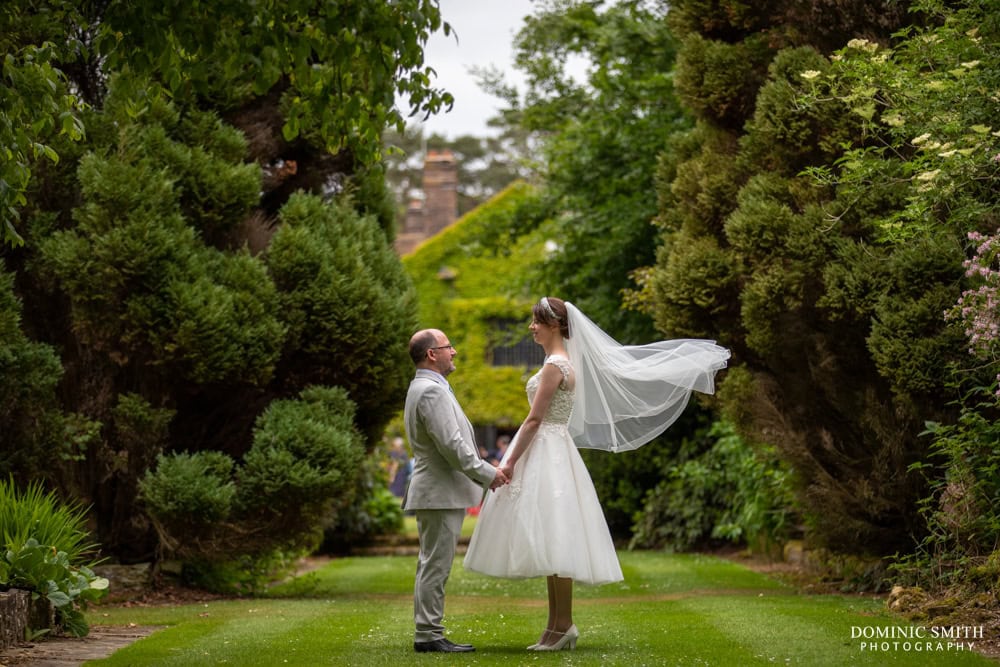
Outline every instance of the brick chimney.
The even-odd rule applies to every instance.
[[[458,210],[457,186],[458,182],[457,163],[454,154],[449,150],[430,150],[425,157],[422,182],[423,200],[415,199],[409,203],[401,232],[397,234],[396,247],[397,253],[401,255],[409,253],[420,243],[455,222]]]
[[[457,191],[457,164],[453,153],[449,149],[440,151],[429,151],[425,159],[423,177],[425,231],[429,238],[456,221],[458,208]]]

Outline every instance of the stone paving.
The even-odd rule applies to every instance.
[[[113,652],[155,632],[159,627],[125,626],[92,626],[89,635],[81,638],[67,637],[54,637],[26,643],[0,651],[0,667],[76,667],[89,660],[95,660],[110,656]]]

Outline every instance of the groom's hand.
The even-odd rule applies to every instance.
[[[494,490],[508,483],[509,479],[502,469],[496,466],[496,474],[494,479],[490,486],[490,490]]]

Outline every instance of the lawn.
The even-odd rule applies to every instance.
[[[536,640],[546,618],[544,580],[507,581],[465,572],[458,557],[449,582],[445,623],[453,640],[475,643],[477,652],[455,656],[412,652],[412,586],[415,557],[402,556],[343,558],[276,588],[265,598],[219,601],[171,607],[93,607],[88,616],[90,623],[105,625],[156,625],[164,628],[103,660],[86,663],[89,667],[227,665],[243,667],[283,665],[378,665],[433,664],[492,665],[555,664],[578,665],[832,665],[997,665],[977,654],[937,645],[928,632],[924,640],[884,639],[889,645],[873,652],[858,635],[909,627],[886,613],[884,601],[876,598],[800,594],[781,583],[729,561],[713,557],[642,552],[620,552],[625,582],[599,587],[576,587],[575,621],[582,634],[575,652],[533,653],[524,648]]]

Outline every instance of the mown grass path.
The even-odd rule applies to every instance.
[[[872,649],[857,634],[878,634],[878,628],[909,627],[886,613],[883,599],[799,594],[794,589],[730,561],[709,556],[621,552],[625,582],[599,587],[576,587],[575,620],[582,634],[575,652],[533,653],[524,648],[535,641],[546,619],[544,580],[511,581],[492,579],[464,571],[458,557],[448,587],[446,626],[452,639],[476,644],[476,653],[457,655],[415,654],[412,648],[412,586],[415,558],[407,556],[344,558],[272,590],[266,598],[221,601],[171,607],[95,607],[88,617],[93,624],[168,626],[105,659],[86,663],[92,666],[158,666],[233,665],[240,667],[287,665],[399,665],[422,664],[487,665],[688,665],[692,666],[795,665],[817,666],[880,665],[997,665],[970,650],[958,650],[937,639],[888,640],[889,646]]]

